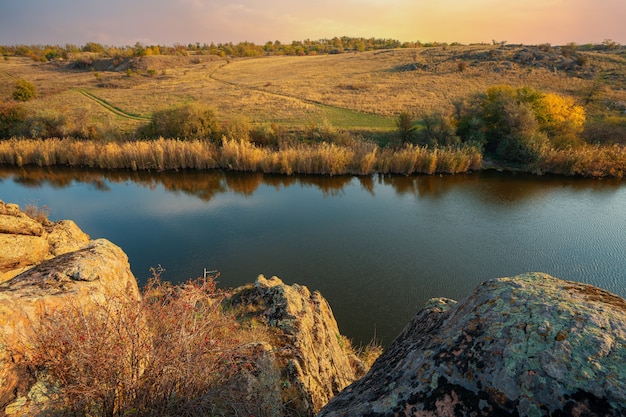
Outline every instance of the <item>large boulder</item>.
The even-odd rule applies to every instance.
[[[74,305],[86,309],[116,300],[120,302],[132,302],[138,300],[140,295],[136,280],[131,271],[127,256],[119,247],[104,239],[91,240],[70,220],[56,223],[36,221],[22,213],[17,206],[0,203],[0,266],[0,271],[14,275],[21,270],[26,270],[0,284],[0,414],[30,415],[33,410],[28,407],[39,386],[33,375],[24,365],[24,359],[28,354],[28,348],[43,315]],[[35,255],[28,251],[39,247],[44,248]],[[25,244],[34,246],[20,247]]]
[[[285,285],[277,276],[268,279],[261,275],[254,284],[236,289],[228,302],[235,306],[243,306],[249,311],[250,315],[261,319],[273,329],[275,336],[272,347],[277,367],[281,370],[281,389],[286,413],[290,415],[314,415],[335,395],[351,383],[364,375],[366,370],[365,366],[350,349],[349,341],[341,335],[330,306],[325,298],[318,291],[310,292],[308,288],[297,284]]]
[[[43,261],[65,253],[80,249],[89,243],[89,236],[80,230],[72,220],[66,220],[53,223],[44,218],[38,219],[32,218],[24,212],[15,204],[6,204],[0,200],[0,282],[6,281],[35,265]]]
[[[626,300],[590,285],[561,280],[542,273],[530,273],[519,276],[488,281],[478,287],[470,296],[459,302],[444,299],[432,300],[418,314],[373,366],[365,377],[344,390],[323,409],[319,416],[490,416],[494,415],[521,416],[626,416]]]

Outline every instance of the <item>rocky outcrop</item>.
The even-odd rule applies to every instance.
[[[319,416],[490,416],[494,415],[521,416],[626,416],[626,301],[618,296],[589,285],[561,280],[542,273],[531,273],[514,277],[487,281],[461,302],[443,299],[432,300],[418,314],[373,366],[365,377],[344,390],[323,409]]]
[[[287,415],[314,415],[335,395],[352,382],[364,375],[366,368],[348,347],[349,343],[340,333],[330,306],[324,297],[317,291],[311,293],[306,287],[295,284],[286,286],[277,276],[267,280],[264,276],[259,276],[254,285],[238,288],[228,302],[235,306],[245,306],[251,316],[258,317],[274,329],[275,336],[272,346],[277,366],[281,371],[281,391]]]
[[[6,204],[0,200],[0,253],[0,282],[6,281],[18,274],[43,261],[59,255],[80,249],[89,243],[89,236],[80,230],[73,221],[67,220],[54,223],[44,219],[38,221],[30,217],[15,204]]]
[[[0,415],[11,413],[18,415],[29,415],[28,404],[32,394],[31,389],[36,382],[21,362],[28,353],[26,349],[43,314],[55,311],[71,305],[78,305],[84,308],[115,300],[137,300],[140,296],[136,281],[131,271],[126,254],[118,247],[105,239],[91,241],[71,220],[54,223],[46,221],[39,222],[27,216],[15,205],[0,203],[0,268],[7,276],[24,271],[0,284]]]
[[[26,366],[29,351],[28,347],[45,316],[73,305],[83,309],[139,299],[140,295],[126,255],[119,247],[104,239],[91,240],[71,221],[50,222],[44,219],[37,220],[21,211],[18,205],[0,203],[0,290],[0,415],[33,415],[46,408],[47,400],[40,394],[48,389],[46,381],[38,381]],[[285,415],[314,416],[335,394],[366,373],[365,367],[351,349],[350,343],[341,335],[329,304],[319,293],[298,285],[286,285],[276,277],[270,279],[260,276],[255,284],[235,289],[225,302],[249,314],[251,320],[262,321],[271,327],[272,340],[241,346],[238,351],[243,365],[253,363],[254,367],[234,374],[231,386],[238,388],[248,401],[261,401],[268,415]]]

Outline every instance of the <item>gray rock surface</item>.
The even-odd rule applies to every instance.
[[[266,278],[260,275],[254,285],[238,288],[230,300],[233,305],[246,306],[252,316],[258,317],[274,329],[276,336],[272,344],[277,366],[281,371],[283,402],[289,415],[314,415],[335,395],[345,387],[365,374],[366,367],[349,349],[339,331],[338,326],[327,300],[317,291],[311,293],[307,287],[296,284],[286,285],[278,277]]]
[[[626,416],[626,301],[618,296],[589,285],[561,280],[542,273],[529,273],[519,276],[488,281],[479,286],[471,295],[457,303],[451,300],[431,300],[376,362],[366,376],[348,387],[325,406],[319,416],[532,416]]]

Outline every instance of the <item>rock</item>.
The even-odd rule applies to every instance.
[[[259,276],[254,286],[249,286],[238,288],[228,302],[236,306],[244,306],[255,316],[259,317],[276,330],[276,337],[273,346],[278,367],[281,371],[283,401],[286,405],[290,415],[314,415],[335,395],[348,385],[363,375],[365,371],[364,365],[348,348],[346,340],[341,335],[329,304],[318,291],[311,293],[306,287],[295,284],[286,286],[277,276],[267,280],[264,276]]]
[[[62,220],[55,223],[47,237],[51,256],[57,256],[80,249],[89,243],[90,237],[86,234],[71,220]]]
[[[36,391],[40,391],[42,386],[22,364],[24,356],[29,354],[26,349],[37,327],[42,314],[65,308],[69,305],[79,305],[86,308],[115,300],[125,302],[138,300],[140,295],[136,280],[131,271],[127,256],[119,247],[104,239],[91,241],[72,221],[44,224],[31,219],[19,211],[18,206],[0,203],[0,267],[14,274],[18,265],[27,270],[0,284],[0,415],[29,415],[34,414],[28,406]],[[29,244],[23,252],[14,246]],[[43,250],[33,250],[40,244]]]
[[[40,221],[33,219],[23,212],[14,204],[6,204],[0,200],[0,252],[0,282],[5,281],[41,262],[61,254],[77,250],[88,244],[90,240],[88,235],[81,231],[73,221],[65,220],[54,223],[47,221]]]
[[[542,273],[530,273],[510,278],[503,278],[485,282],[468,297],[458,303],[442,299],[431,302],[419,313],[383,355],[376,361],[367,375],[341,392],[321,411],[320,416],[414,416],[478,416],[482,415],[559,416],[573,415],[588,416],[626,416],[626,301],[618,296],[589,285],[561,280]]]

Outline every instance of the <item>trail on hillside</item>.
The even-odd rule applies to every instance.
[[[145,121],[150,120],[150,117],[144,116],[139,115],[126,112],[119,108],[112,105],[103,99],[96,96],[84,89],[78,88],[73,88],[72,91],[80,94],[95,102],[110,112],[120,117],[131,120],[140,121]]]
[[[4,71],[0,71],[0,73],[1,73],[8,77],[12,79],[17,80],[18,78],[9,73],[10,72]]]
[[[374,114],[359,112],[349,108],[331,105],[320,101],[299,97],[290,94],[268,91],[264,89],[221,79],[214,74],[229,63],[223,63],[210,72],[207,77],[213,81],[239,89],[253,91],[271,96],[295,100],[308,104],[314,105],[326,113],[331,112],[340,112],[363,116],[363,115],[378,116]]]

